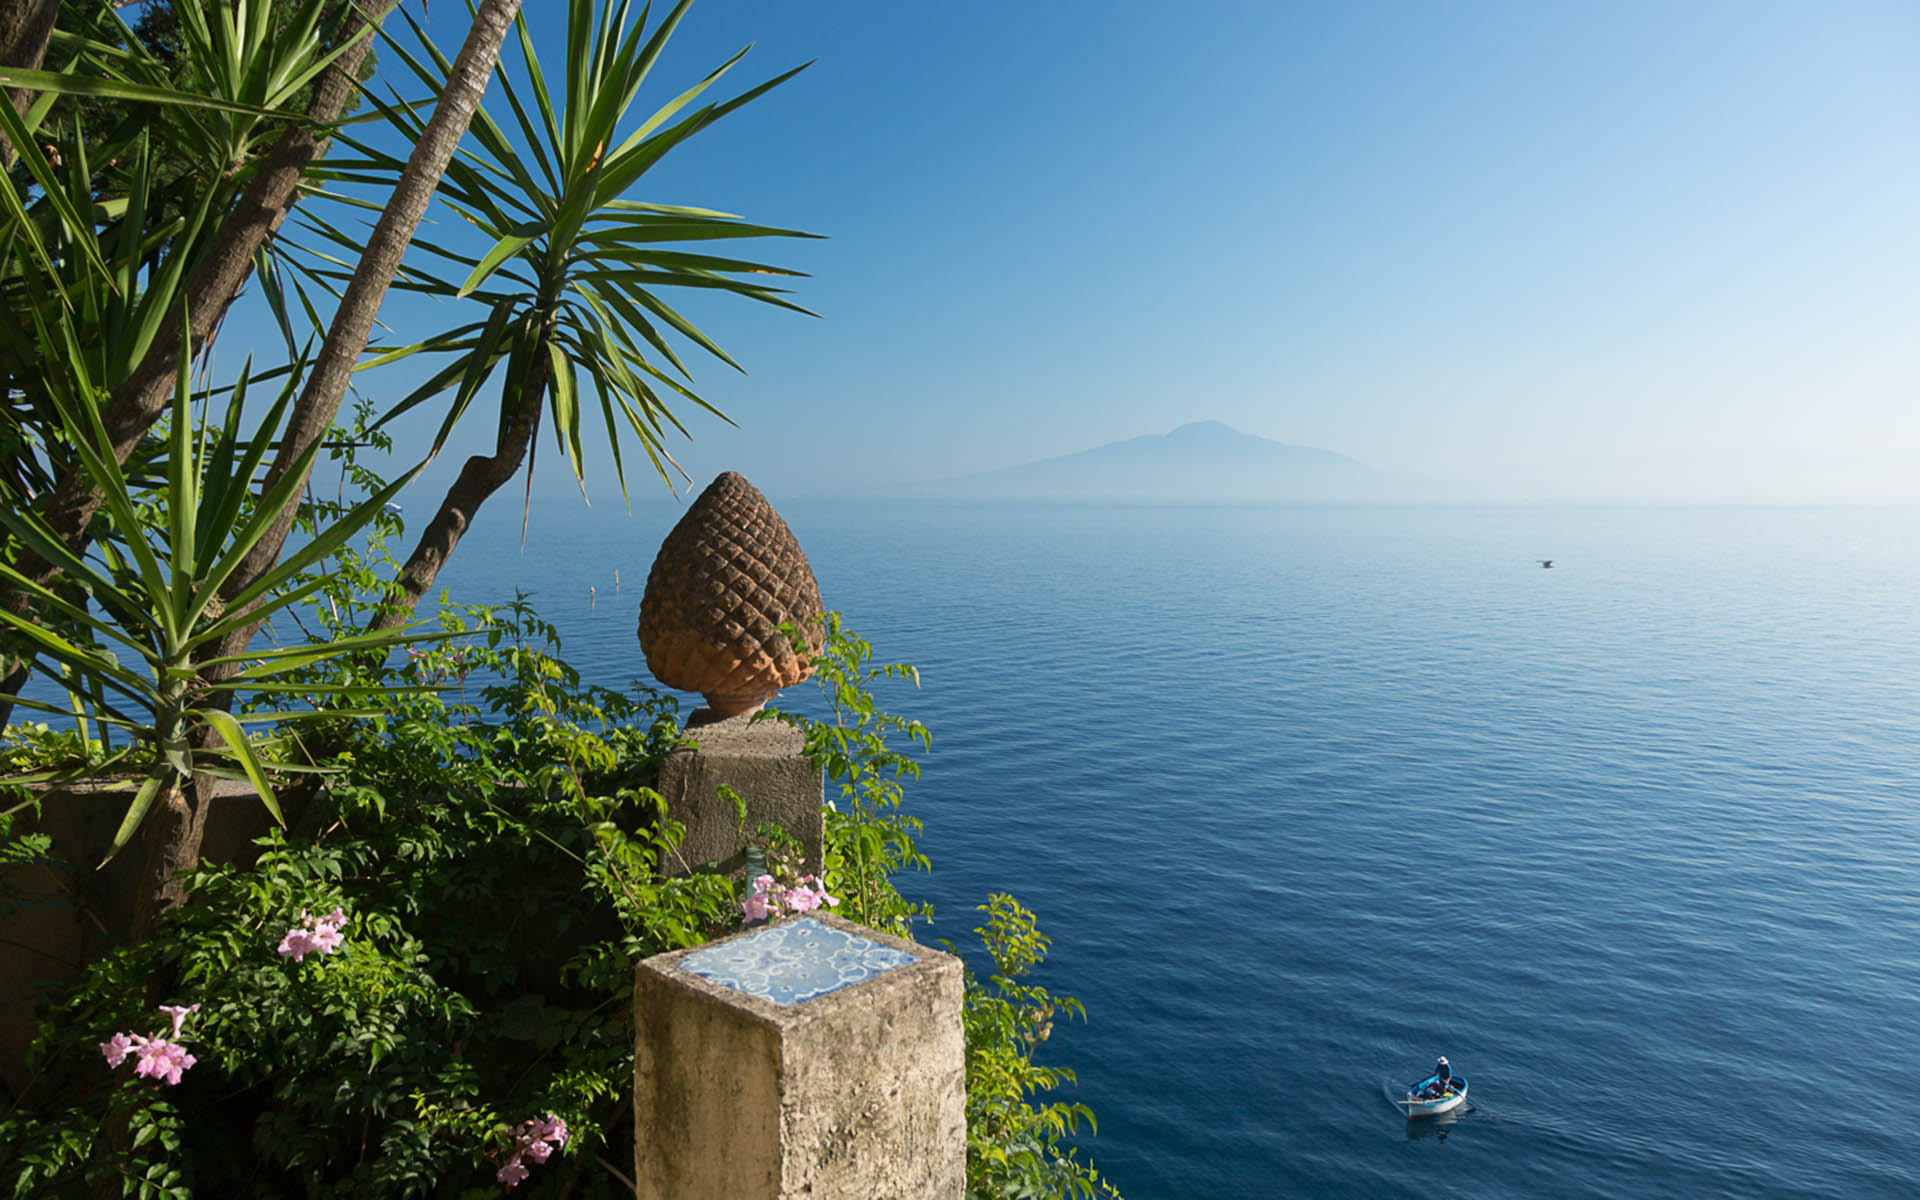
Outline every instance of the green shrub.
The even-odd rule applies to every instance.
[[[165,916],[154,937],[105,957],[44,1011],[31,1079],[0,1121],[0,1178],[11,1195],[442,1197],[498,1194],[502,1168],[529,1170],[530,1195],[630,1196],[631,964],[639,956],[697,943],[738,927],[740,894],[724,876],[665,874],[680,835],[653,786],[660,759],[681,737],[671,699],[588,687],[558,656],[555,632],[519,601],[499,609],[445,609],[450,640],[403,663],[349,663],[381,716],[331,727],[327,782],[290,824],[259,839],[255,861],[206,866],[189,877],[192,902]],[[1025,981],[1047,943],[1010,898],[994,896],[982,934],[997,970],[986,984],[968,975],[969,1190],[976,1197],[1113,1195],[1065,1143],[1089,1114],[1081,1105],[1027,1103],[1072,1075],[1032,1061],[1052,1014],[1080,1008]],[[876,710],[867,684],[911,669],[871,666],[872,649],[834,623],[820,671],[831,716],[800,724],[810,752],[841,789],[828,820],[827,885],[856,919],[899,932],[928,910],[900,896],[896,873],[924,863],[898,782],[918,766],[886,746],[887,734],[905,732],[924,747],[924,728]],[[102,1044],[116,1034],[176,1043],[194,1060],[171,1086],[104,1063]],[[530,1122],[560,1118],[569,1136],[547,1159],[523,1158]],[[441,683],[444,692],[379,692],[381,679]],[[338,910],[338,947],[312,950],[312,938]],[[196,1005],[174,1036],[158,1005]]]

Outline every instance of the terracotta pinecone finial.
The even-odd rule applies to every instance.
[[[787,525],[763,495],[742,475],[725,471],[702,493],[665,538],[651,568],[640,608],[638,635],[650,672],[669,688],[701,692],[716,718],[755,711],[778,691],[801,682],[812,673],[810,658],[822,648],[824,610],[810,565]],[[806,650],[798,654],[778,626],[790,622],[805,634]]]

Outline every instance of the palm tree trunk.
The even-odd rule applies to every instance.
[[[420,598],[430,591],[440,569],[459,543],[480,506],[519,471],[538,432],[540,412],[551,374],[550,360],[543,347],[534,356],[519,389],[517,399],[502,399],[507,408],[493,455],[470,457],[448,490],[436,514],[420,538],[399,577],[401,597],[381,613],[372,626],[377,629],[396,628],[409,622]]]
[[[365,348],[381,302],[446,167],[472,119],[497,63],[500,47],[522,0],[482,0],[432,117],[416,143],[334,315],[326,339],[291,414],[262,489],[269,488],[292,469],[295,461],[330,429],[351,378],[352,369]],[[223,587],[224,595],[234,596],[265,575],[278,560],[297,513],[291,505],[273,523]],[[261,624],[256,620],[233,632],[220,646],[221,657],[242,655]],[[209,788],[196,786],[195,806],[208,809],[209,821],[225,821]],[[222,680],[241,669],[237,663],[213,669],[209,677]],[[230,694],[221,693],[215,703],[230,702]]]
[[[293,467],[293,462],[330,430],[392,278],[420,220],[487,87],[503,41],[522,0],[482,0],[432,117],[414,147],[336,311],[326,339],[296,403],[263,486],[271,487]],[[275,520],[222,590],[233,596],[253,584],[277,562],[296,515],[291,507]],[[232,634],[223,645],[222,656],[242,654],[259,626],[254,624]]]
[[[269,489],[292,469],[295,461],[331,427],[382,300],[443,173],[466,130],[490,80],[502,43],[522,0],[483,0],[426,128],[415,145],[335,313],[325,342],[295,405],[262,489]],[[176,872],[195,863],[209,824],[226,819],[206,777],[195,778],[185,820],[151,821],[143,832],[150,862],[162,862]],[[228,597],[237,594],[265,575],[277,561],[295,519],[295,506],[288,506],[222,589]],[[223,641],[220,656],[242,654],[260,625],[256,620]],[[174,906],[181,898],[162,887],[153,897],[159,911]],[[236,663],[208,673],[217,680],[242,669]],[[230,694],[222,693],[215,702],[230,702]]]
[[[59,11],[59,0],[0,0],[0,65],[28,69],[40,69]],[[31,101],[32,92],[27,88],[6,89],[6,96],[17,112],[24,114]],[[0,166],[10,166],[17,153],[4,135],[0,133]]]
[[[130,939],[134,944],[149,938],[160,915],[184,901],[184,889],[178,875],[196,866],[204,837],[207,808],[204,800],[196,804],[190,792],[177,781],[157,800],[147,816],[142,842],[145,853],[138,888],[133,898]]]

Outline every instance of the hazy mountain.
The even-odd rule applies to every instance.
[[[1165,435],[1149,435],[1104,445],[1086,451],[914,487],[916,493],[953,497],[1049,500],[1135,500],[1181,502],[1396,501],[1431,497],[1438,489],[1382,472],[1344,455],[1245,434],[1215,420],[1182,425]]]

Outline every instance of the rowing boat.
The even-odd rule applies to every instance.
[[[1395,1102],[1410,1119],[1437,1115],[1451,1111],[1465,1102],[1468,1091],[1468,1082],[1463,1076],[1453,1075],[1443,1087],[1439,1078],[1436,1074],[1410,1086],[1403,1097]]]

